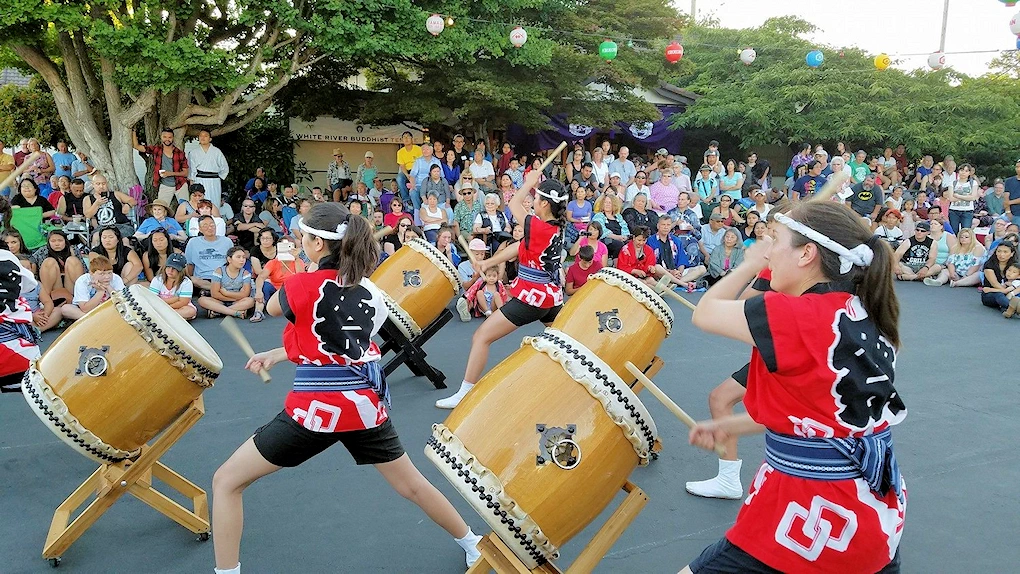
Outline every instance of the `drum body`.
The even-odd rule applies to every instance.
[[[605,362],[624,380],[634,380],[624,366],[628,360],[642,370],[650,364],[662,342],[672,329],[673,315],[667,304],[646,285],[629,274],[614,268],[604,268],[589,278],[583,287],[569,299],[551,326],[565,333],[581,343]]]
[[[31,367],[23,383],[23,392],[36,413],[56,435],[87,457],[105,463],[134,458],[141,447],[167,427],[214,381],[222,367],[219,357],[200,335],[156,295],[137,285],[119,292],[71,325]]]
[[[622,487],[636,465],[647,463],[650,445],[655,441],[656,427],[641,402],[612,370],[577,341],[551,328],[537,337],[525,338],[521,348],[484,376],[450,415],[443,425],[435,425],[425,453],[516,554],[531,568],[558,556],[558,549],[598,516]]]
[[[439,250],[425,240],[416,238],[391,255],[371,274],[370,281],[384,293],[391,320],[410,338],[420,334],[421,330],[437,318],[462,288],[456,268]]]

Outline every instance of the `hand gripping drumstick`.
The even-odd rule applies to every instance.
[[[7,176],[0,184],[0,189],[7,187],[16,180],[15,179],[31,168],[36,159],[41,158],[41,152],[35,152],[26,157],[21,165]]]
[[[640,370],[632,363],[628,361],[625,365],[629,372],[636,377],[651,394],[662,403],[678,418],[689,428],[692,429],[696,426],[696,421],[672,400],[662,391]],[[720,457],[725,456],[726,452],[725,447],[721,444],[716,444],[714,450]]]
[[[222,319],[221,326],[223,329],[235,342],[247,356],[249,359],[256,354],[235,321],[232,317],[227,316]],[[271,376],[265,368],[260,370],[259,375],[265,384],[271,382]]]

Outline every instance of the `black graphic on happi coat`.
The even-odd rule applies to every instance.
[[[845,406],[837,415],[840,420],[855,428],[864,428],[881,420],[886,406],[894,416],[905,410],[905,405],[894,387],[894,374],[895,350],[885,339],[880,337],[875,324],[865,320],[855,320],[842,311],[839,315],[837,338],[832,356],[832,366],[843,375],[835,388],[839,403]]]
[[[5,310],[12,312],[16,311],[16,302],[21,292],[21,282],[20,267],[18,263],[6,260],[0,261],[0,311]]]
[[[315,306],[315,315],[322,319],[313,325],[313,330],[326,352],[342,356],[351,361],[360,361],[370,348],[376,309],[372,302],[372,293],[361,285],[342,289],[337,283],[331,281],[323,285],[321,295]]]

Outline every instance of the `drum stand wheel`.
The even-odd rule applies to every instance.
[[[578,574],[592,572],[597,565],[643,508],[648,500],[647,494],[628,480],[621,489],[628,494],[623,501],[567,570],[563,571],[553,564],[548,562],[534,569],[529,569],[498,536],[493,533],[488,534],[478,543],[478,549],[481,553],[481,558],[467,570],[467,574],[481,574],[494,571],[498,574],[563,574]]]
[[[143,447],[140,456],[135,460],[102,465],[59,506],[54,513],[42,555],[55,568],[61,564],[61,555],[82,535],[123,495],[129,493],[159,512],[196,534],[200,541],[208,540],[210,530],[208,500],[206,492],[158,460],[204,415],[204,403],[201,395],[152,443]],[[157,479],[192,502],[192,509],[185,508],[154,488],[153,479]],[[92,500],[82,512],[72,519],[72,515],[93,496]]]

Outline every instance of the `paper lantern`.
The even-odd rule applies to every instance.
[[[928,66],[934,70],[940,70],[945,67],[946,60],[945,58],[945,54],[941,52],[935,52],[930,54],[928,58]]]
[[[445,22],[443,17],[438,14],[433,14],[426,20],[426,28],[433,36],[437,36],[445,29]]]
[[[1010,22],[1010,31],[1015,35],[1020,35],[1020,12],[1019,14],[1014,15]]]
[[[1020,35],[1018,35],[1016,43],[1016,46],[1017,50],[1020,50]]]
[[[684,49],[682,45],[675,41],[667,46],[665,50],[665,59],[671,64],[675,64],[681,60],[684,53]]]
[[[514,47],[519,48],[525,44],[527,40],[528,36],[526,31],[522,26],[517,26],[510,32],[509,37],[511,43]]]
[[[1016,5],[1018,3],[1014,0],[997,0],[1001,3],[1008,7],[1012,7]]]
[[[752,48],[746,48],[741,50],[739,54],[739,58],[742,63],[746,65],[751,65],[756,59],[756,51]]]
[[[879,55],[874,58],[874,63],[875,67],[879,70],[884,70],[888,68],[891,64],[891,59],[888,55],[883,53]]]
[[[824,61],[824,55],[821,51],[817,50],[813,50],[807,54],[805,60],[807,65],[813,68],[816,68],[822,65]]]
[[[603,60],[610,61],[617,57],[618,47],[616,43],[609,39],[605,39],[599,46],[599,55]]]

